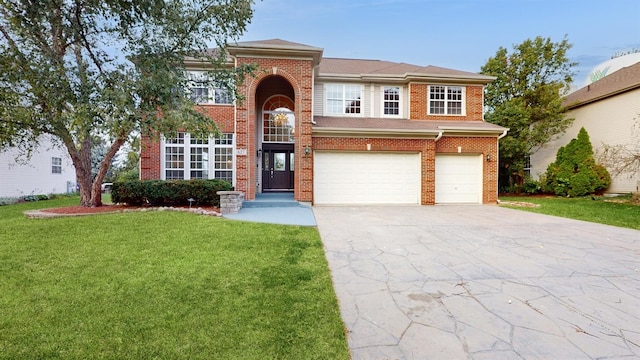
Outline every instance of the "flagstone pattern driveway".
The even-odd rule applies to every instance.
[[[640,357],[640,231],[565,219],[492,206],[313,207],[331,271],[342,314],[348,333],[348,341],[353,359],[583,359]]]

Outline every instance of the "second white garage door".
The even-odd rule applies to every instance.
[[[421,177],[420,154],[416,153],[330,152],[314,152],[314,204],[420,204]]]
[[[481,203],[482,189],[482,155],[447,155],[436,155],[435,194],[435,203]]]

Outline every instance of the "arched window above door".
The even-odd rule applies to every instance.
[[[295,116],[293,110],[293,103],[287,96],[277,95],[267,100],[263,107],[263,142],[280,143],[291,143],[295,142]]]

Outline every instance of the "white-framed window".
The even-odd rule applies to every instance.
[[[203,71],[188,71],[187,74],[189,91],[191,100],[195,103],[202,104],[232,104],[233,100],[232,95],[228,89],[221,85],[217,85],[211,82],[207,73]]]
[[[61,174],[62,172],[62,158],[58,157],[52,157],[51,160],[51,173],[54,174]]]
[[[164,180],[181,179],[222,179],[233,183],[234,171],[234,161],[233,134],[229,133],[222,134],[218,137],[207,138],[193,137],[189,133],[179,132],[173,137],[162,137],[163,161],[162,176]]]
[[[397,86],[382,86],[382,113],[384,117],[401,117],[401,110],[400,106],[401,102],[401,88]]]
[[[457,86],[431,85],[429,88],[429,106],[428,113],[432,115],[465,115],[465,87]]]
[[[360,115],[363,113],[362,109],[363,85],[331,84],[325,84],[325,94],[326,104],[325,111],[329,114],[349,114]]]
[[[530,178],[531,176],[531,155],[526,155],[525,158],[523,170],[524,176],[526,178]]]

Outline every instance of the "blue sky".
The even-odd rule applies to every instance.
[[[481,67],[501,46],[511,50],[514,45],[537,36],[549,37],[558,43],[566,36],[573,47],[569,53],[570,60],[577,62],[575,82],[582,82],[590,70],[616,53],[640,48],[640,0],[443,0],[256,0],[254,18],[240,41],[259,40],[277,38],[323,48],[325,57],[337,57],[386,60],[421,65],[434,65],[479,73]]]

